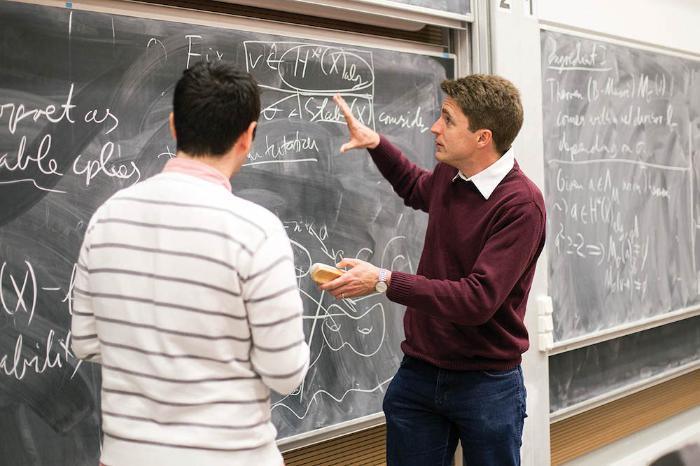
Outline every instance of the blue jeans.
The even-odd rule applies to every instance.
[[[499,466],[520,465],[520,451],[525,413],[526,393],[520,366],[508,371],[455,371],[442,369],[412,357],[404,356],[400,368],[387,389],[383,405],[387,426],[387,466],[451,466],[458,440],[462,442],[465,466]]]

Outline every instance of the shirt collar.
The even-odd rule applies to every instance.
[[[514,166],[515,160],[513,150],[509,150],[498,159],[498,160],[482,171],[470,177],[466,177],[461,170],[452,178],[453,183],[457,178],[461,178],[466,181],[471,181],[486,200],[488,199],[499,184],[511,170]]]
[[[233,189],[228,178],[222,173],[216,169],[198,160],[180,157],[170,158],[163,169],[163,172],[173,172],[185,174],[217,184],[221,185],[229,191]]]

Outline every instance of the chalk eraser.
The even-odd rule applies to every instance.
[[[312,280],[319,284],[323,284],[333,280],[337,278],[342,275],[345,271],[332,266],[320,263],[314,263],[310,269],[310,273]]]

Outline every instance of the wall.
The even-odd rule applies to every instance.
[[[597,32],[654,45],[700,54],[700,45],[697,28],[700,23],[700,5],[697,0],[669,0],[661,2],[653,0],[591,0],[584,2],[569,0],[540,0],[535,7],[540,20],[582,29],[591,32]],[[629,21],[622,21],[621,18],[634,18]]]
[[[523,170],[543,191],[542,124],[540,73],[540,43],[537,20],[526,13],[523,1],[508,1],[512,9],[506,10],[500,7],[501,1],[491,1],[491,39],[493,72],[509,79],[520,89],[525,118],[523,126],[513,148],[517,160]],[[523,367],[527,393],[527,405],[528,415],[523,436],[522,463],[528,466],[541,466],[549,464],[549,409],[548,364],[546,355],[538,350],[536,301],[539,296],[547,295],[546,248],[540,258],[529,299],[526,322],[530,336],[530,350],[524,355]]]

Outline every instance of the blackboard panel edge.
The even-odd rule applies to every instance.
[[[540,20],[539,29],[542,31],[565,34],[583,39],[600,41],[620,46],[629,47],[645,51],[667,55],[690,60],[700,60],[700,53],[695,53],[689,50],[673,48],[651,43],[585,29],[578,28],[546,20]]]
[[[581,348],[628,335],[655,328],[675,322],[691,318],[700,315],[700,305],[696,305],[638,321],[628,323],[615,327],[569,339],[555,342],[552,348],[548,351],[548,355],[551,356]]]
[[[404,11],[423,15],[433,17],[435,22],[426,24],[435,24],[435,25],[451,27],[460,29],[464,28],[464,22],[474,22],[474,13],[471,1],[467,1],[466,11],[462,13],[440,10],[427,7],[405,4],[401,3],[396,0],[387,0],[392,3],[391,8]],[[438,18],[447,20],[448,19],[462,22],[462,27],[455,26],[452,22],[448,23],[439,20]]]
[[[654,376],[622,387],[561,409],[550,413],[550,422],[557,422],[574,416],[614,401],[624,398],[649,388],[666,382],[672,380],[700,369],[700,360],[696,360],[668,371],[663,372]]]
[[[306,5],[295,2],[280,2],[276,0],[217,0],[221,2],[241,4],[260,8],[264,8],[324,17],[334,19],[341,19],[345,21],[360,22],[364,24],[404,30],[419,30],[425,25],[432,25],[456,29],[462,29],[466,28],[466,23],[474,20],[471,3],[467,0],[466,11],[462,13],[409,4],[396,0],[389,0],[381,2],[370,0],[319,1]]]
[[[379,412],[311,431],[305,433],[284,438],[277,441],[277,444],[281,452],[285,453],[318,444],[375,427],[385,423],[385,417],[383,412]]]
[[[47,6],[69,10],[99,13],[162,21],[168,21],[197,26],[203,26],[251,33],[287,35],[296,38],[311,40],[317,40],[328,43],[364,47],[423,55],[432,57],[456,60],[455,54],[444,52],[442,47],[426,43],[411,42],[400,39],[372,36],[358,32],[313,28],[313,32],[309,33],[309,28],[304,25],[273,21],[266,19],[223,14],[203,9],[190,9],[164,4],[144,2],[133,2],[129,0],[100,0],[100,4],[74,2],[72,7],[66,7],[66,2],[55,0],[44,2],[40,0],[6,0],[10,2],[41,6]]]

